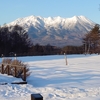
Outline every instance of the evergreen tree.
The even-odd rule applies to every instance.
[[[32,43],[27,33],[23,28],[24,27],[18,26],[20,25],[11,26],[9,27],[5,25],[6,26],[0,27],[0,53],[2,54],[3,53],[5,55],[9,55],[10,52],[14,52],[18,54],[20,54],[27,53],[29,49],[32,45]]]
[[[96,52],[97,47],[98,48],[100,41],[100,32],[99,25],[96,24],[92,30],[87,34],[85,36],[83,39],[83,42],[85,46],[85,52],[90,52],[88,51]]]

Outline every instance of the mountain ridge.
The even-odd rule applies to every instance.
[[[80,15],[82,16],[74,16],[70,18],[63,18],[59,16],[55,17],[50,17],[46,18],[39,16],[32,16],[34,15],[22,18],[19,18],[12,22],[7,25],[15,25],[17,24],[23,27],[27,31],[29,35],[32,39],[34,44],[38,43],[43,45],[50,44],[55,46],[59,46],[62,47],[60,46],[71,45],[81,45],[82,43],[82,38],[87,32],[91,30],[96,23],[92,21],[84,16]]]

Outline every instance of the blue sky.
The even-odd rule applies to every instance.
[[[100,24],[100,0],[0,0],[0,25],[2,25],[6,23],[9,23],[13,21],[18,18],[21,18],[33,15],[37,16],[48,17],[55,17],[59,16],[62,17],[67,18],[75,16],[79,16],[82,15],[99,24]]]

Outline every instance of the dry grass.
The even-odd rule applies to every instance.
[[[24,75],[24,71],[25,71],[26,75],[26,78],[31,74],[29,68],[28,64],[26,64],[19,60],[5,59],[3,59],[1,63],[4,64],[10,64],[11,71],[10,69],[11,72],[9,72],[13,74],[11,75],[15,74],[15,70],[14,72],[15,69],[14,69],[15,65],[17,70],[16,71],[17,74],[16,77],[21,77],[23,80]],[[22,70],[25,68],[26,70]],[[14,67],[12,67],[13,65]]]
[[[17,60],[13,60],[11,64],[12,65],[16,65],[21,67],[20,69],[19,67],[19,72],[22,72],[22,77],[23,75],[23,68],[26,68],[26,77],[28,77],[30,75],[29,68],[28,64],[26,64],[21,61]]]
[[[3,59],[1,63],[6,64],[11,64],[12,60],[13,59]]]

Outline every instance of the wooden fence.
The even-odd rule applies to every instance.
[[[22,78],[23,81],[26,81],[26,67],[22,66],[15,65],[9,64],[1,63],[0,68],[0,72],[3,74],[11,75],[18,78]]]

